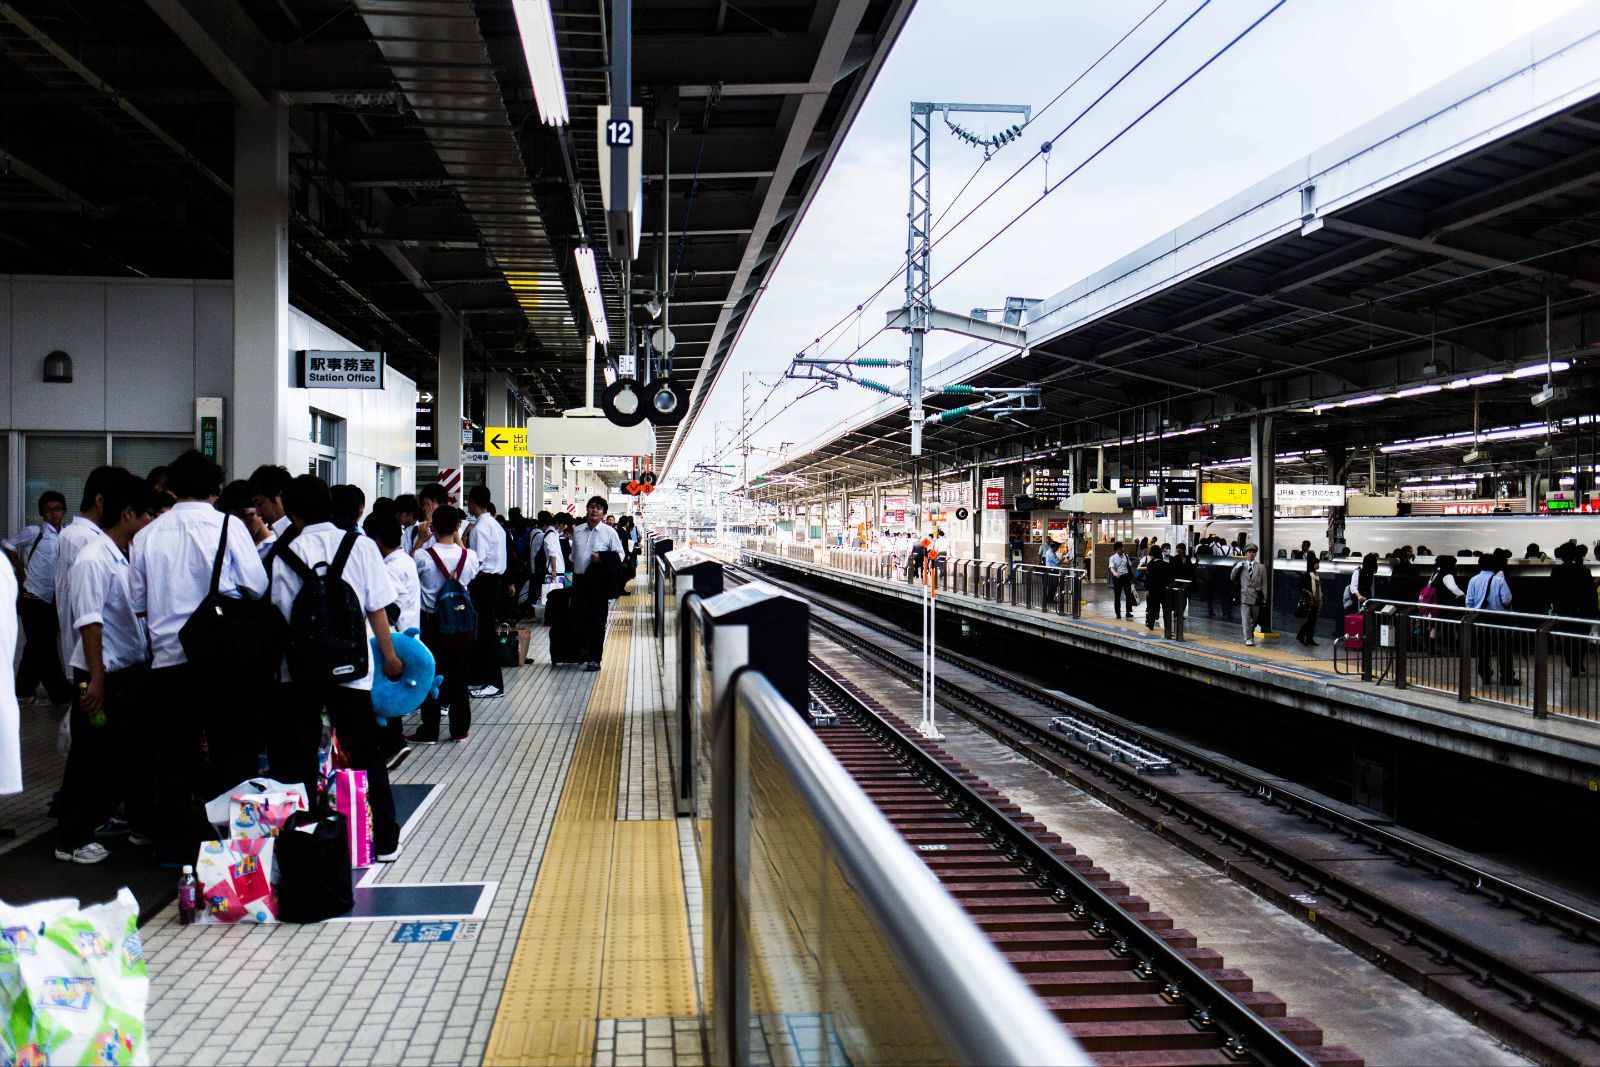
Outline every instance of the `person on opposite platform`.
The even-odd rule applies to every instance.
[[[1247,544],[1244,549],[1243,559],[1234,565],[1230,574],[1230,585],[1238,589],[1241,621],[1245,646],[1255,646],[1254,634],[1265,607],[1265,593],[1266,565],[1257,561],[1258,547],[1253,544]]]

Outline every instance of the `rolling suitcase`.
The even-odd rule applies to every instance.
[[[570,588],[552,590],[546,595],[545,620],[549,628],[549,651],[551,664],[578,663],[582,661],[576,622],[572,609],[572,596]]]

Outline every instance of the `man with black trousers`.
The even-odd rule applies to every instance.
[[[166,483],[178,502],[137,534],[130,551],[130,597],[135,613],[144,617],[153,656],[149,682],[150,706],[162,709],[148,723],[158,760],[155,779],[159,797],[157,857],[165,866],[192,863],[204,824],[192,821],[189,802],[196,793],[205,800],[257,774],[260,765],[247,719],[230,695],[267,684],[267,678],[214,677],[189,662],[179,634],[208,593],[219,544],[222,549],[217,589],[222,596],[259,598],[267,592],[267,577],[259,554],[245,525],[212,506],[221,489],[224,474],[217,464],[191,448],[169,466]],[[210,773],[205,772],[201,754],[201,733],[205,733]]]
[[[502,669],[497,654],[498,607],[501,597],[507,594],[508,537],[505,530],[497,520],[490,490],[486,485],[476,485],[467,493],[467,509],[473,520],[467,542],[480,561],[480,571],[468,587],[477,615],[477,632],[472,649],[470,674],[471,694],[474,698],[493,698],[502,695],[504,685]]]
[[[17,608],[25,641],[16,674],[16,692],[19,700],[32,700],[42,682],[51,704],[64,705],[72,700],[72,688],[65,675],[57,645],[60,624],[56,605],[55,572],[60,532],[66,516],[66,499],[61,493],[51,490],[41,494],[36,503],[41,522],[26,527],[0,545],[15,571],[21,595]],[[0,605],[0,610],[10,610],[10,605]]]
[[[586,505],[586,521],[572,533],[573,583],[573,616],[581,643],[585,648],[585,670],[598,672],[603,654],[609,602],[615,582],[612,574],[602,561],[596,558],[602,552],[613,551],[620,562],[623,546],[616,530],[604,521],[608,508],[606,498],[597,495],[590,498]]]
[[[150,766],[148,761],[127,757],[148,748],[144,685],[149,652],[143,622],[134,613],[129,596],[129,552],[134,536],[150,522],[155,494],[140,477],[116,468],[96,484],[96,529],[101,533],[79,553],[58,604],[64,629],[73,637],[67,659],[78,687],[71,713],[73,740],[62,781],[55,856],[59,860],[91,865],[109,857],[109,852],[94,839],[95,829],[109,815],[125,780],[117,773],[120,765]],[[126,790],[127,810],[131,826],[130,845],[148,844],[154,818],[154,792],[143,784]]]
[[[375,640],[377,656],[368,654],[366,673],[341,681],[292,677],[287,655],[280,673],[284,696],[269,737],[268,754],[273,776],[283,782],[304,782],[309,793],[315,791],[322,711],[326,711],[352,769],[366,771],[368,800],[372,811],[374,852],[379,862],[391,862],[400,855],[399,830],[380,732],[370,694],[378,669],[391,679],[399,679],[404,667],[393,649],[386,609],[398,596],[374,540],[333,524],[331,490],[319,477],[304,475],[295,478],[284,494],[285,507],[299,531],[272,559],[271,602],[290,623],[295,599],[304,583],[294,564],[284,558],[291,553],[312,572],[323,571],[337,558],[347,537],[352,540],[340,577],[352,590]]]

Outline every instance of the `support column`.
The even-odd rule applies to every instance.
[[[1528,473],[1524,475],[1526,508],[1528,512],[1534,514],[1538,514],[1538,475],[1534,473]]]
[[[977,560],[982,558],[982,529],[984,518],[984,503],[982,497],[982,477],[981,466],[975,463],[970,471],[970,498],[971,540],[972,550],[969,558]]]
[[[1250,423],[1251,475],[1254,496],[1252,530],[1252,538],[1260,548],[1258,559],[1265,564],[1264,605],[1260,619],[1262,634],[1272,633],[1272,598],[1275,574],[1273,568],[1275,556],[1274,544],[1275,494],[1275,415],[1257,415]]]
[[[856,537],[854,528],[850,522],[850,493],[848,488],[842,486],[840,491],[841,525],[842,543],[847,546],[859,543]]]
[[[462,464],[462,451],[460,430],[464,401],[464,327],[455,317],[443,313],[440,319],[440,336],[438,358],[438,379],[435,391],[435,442],[439,468],[460,468]]]
[[[515,466],[515,461],[500,457],[491,456],[486,464],[485,483],[489,488],[496,504],[502,514],[514,503],[510,479]],[[485,387],[485,426],[508,426],[508,392],[503,383],[491,372]]]
[[[912,512],[914,517],[913,530],[914,536],[919,538],[923,534],[926,523],[926,517],[923,510],[922,481],[921,477],[920,464],[913,460],[911,475],[911,494]]]
[[[233,379],[229,459],[232,478],[247,477],[258,464],[285,464],[290,413],[286,404],[291,378],[288,325],[288,196],[289,108],[279,101],[264,107],[241,107],[235,110],[234,154],[233,277]]]

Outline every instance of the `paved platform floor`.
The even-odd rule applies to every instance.
[[[375,870],[373,885],[484,881],[494,893],[473,939],[438,943],[395,943],[399,923],[339,921],[309,926],[179,926],[173,906],[157,914],[143,930],[153,986],[148,1014],[152,1062],[323,1064],[518,1064],[699,1065],[702,1059],[691,933],[698,934],[698,879],[686,823],[673,818],[665,729],[644,596],[632,595],[614,607],[602,672],[549,665],[544,631],[536,632],[530,653],[535,662],[508,671],[505,697],[475,702],[471,741],[418,749],[395,773],[396,783],[435,783],[432,801],[408,825],[401,861]]]

